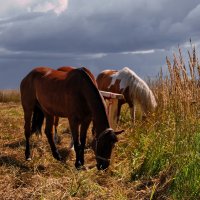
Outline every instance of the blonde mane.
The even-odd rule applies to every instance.
[[[116,73],[112,75],[112,81],[110,85],[110,86],[114,84],[117,79],[121,80],[120,81],[120,90],[124,90],[125,88],[129,87],[129,95],[132,100],[133,104],[134,105],[136,101],[140,104],[143,111],[146,115],[149,112],[154,111],[157,106],[157,103],[155,97],[153,93],[149,87],[144,80],[141,79],[137,74],[127,67],[124,67],[124,68],[120,70]]]

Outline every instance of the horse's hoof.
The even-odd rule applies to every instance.
[[[88,171],[89,168],[83,165],[82,167],[81,165],[81,170],[86,171]]]
[[[60,156],[59,155],[56,159],[59,161],[62,161],[62,157]]]
[[[62,161],[62,157],[60,156],[59,155],[58,161]]]
[[[55,144],[61,144],[61,139],[58,135],[57,137],[54,137],[54,140]]]
[[[54,154],[54,158],[59,161],[62,161],[62,157],[58,154],[56,154],[55,156]]]
[[[79,161],[75,163],[75,166],[77,170],[81,170],[83,166],[80,161]]]
[[[31,158],[29,156],[27,159],[26,157],[26,161],[31,161]]]

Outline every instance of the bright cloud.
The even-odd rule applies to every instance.
[[[58,4],[59,3],[56,9],[55,8],[55,13],[59,14],[63,12],[67,9],[68,5],[68,0],[58,0]]]
[[[65,11],[67,8],[68,4],[68,0],[58,0],[56,1],[48,1],[41,3],[38,4],[31,9],[32,11],[37,12],[45,12],[52,11],[56,13],[58,15]]]
[[[10,16],[8,17],[14,16],[27,12],[40,12],[45,13],[51,11],[58,15],[65,11],[67,9],[68,5],[68,0],[36,0],[38,1],[32,0],[7,0],[1,5],[0,10],[0,18],[5,17]]]

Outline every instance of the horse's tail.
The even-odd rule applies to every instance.
[[[37,103],[34,108],[32,119],[31,132],[32,133],[36,133],[36,135],[40,135],[42,134],[41,131],[42,126],[44,119],[44,114],[39,105]]]

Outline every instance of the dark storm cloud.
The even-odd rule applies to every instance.
[[[13,17],[9,17],[1,19],[0,20],[0,25],[7,25],[11,23],[15,23],[23,21],[27,21],[27,24],[30,19],[30,21],[35,19],[36,18],[43,16],[44,14],[39,12],[35,12],[33,13],[27,13],[19,15],[17,15]],[[17,25],[16,23],[15,25]]]
[[[34,51],[57,52],[83,53],[116,52],[123,52],[150,49],[158,49],[169,48],[176,43],[181,43],[187,41],[191,37],[195,36],[199,33],[198,18],[198,7],[199,1],[195,1],[160,0],[146,1],[123,0],[123,2],[118,0],[105,1],[105,0],[100,1],[88,0],[87,4],[77,0],[69,1],[69,7],[67,11],[59,16],[51,14],[40,16],[37,12],[31,21],[31,16],[25,20],[24,15],[17,17],[12,25],[10,25],[2,32],[0,40],[1,46],[8,49],[17,51]],[[192,11],[196,11],[197,16],[192,16]],[[195,35],[192,34],[194,30]]]
[[[179,45],[182,46],[191,38],[195,44],[199,45],[200,25],[199,21],[200,15],[200,4],[199,0],[187,1],[189,0],[108,0],[89,0],[85,1],[77,0],[70,0],[67,9],[59,14],[57,14],[51,9],[47,9],[47,11],[32,9],[27,10],[20,7],[19,12],[15,11],[13,15],[11,11],[6,15],[0,15],[0,88],[7,88],[12,87],[17,88],[21,79],[28,71],[34,67],[43,65],[55,68],[65,65],[82,66],[87,66],[96,76],[101,70],[109,68],[118,69],[125,66],[128,66],[141,76],[144,77],[157,75],[161,67],[165,66],[165,57],[171,54],[171,49]],[[11,82],[7,77],[12,76]],[[38,7],[34,1],[34,8]],[[50,3],[50,0],[45,1]]]

